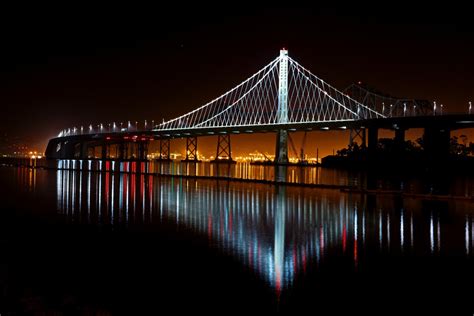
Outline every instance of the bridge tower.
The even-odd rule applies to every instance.
[[[284,49],[280,50],[279,73],[278,107],[277,111],[278,123],[283,124],[288,123],[288,50]],[[288,163],[288,131],[283,129],[279,129],[277,133],[276,146],[275,163],[282,164]]]

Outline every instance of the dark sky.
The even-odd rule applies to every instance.
[[[65,127],[120,121],[170,118],[191,110],[216,97],[248,77],[276,57],[281,46],[287,47],[293,58],[317,75],[341,89],[360,80],[392,95],[431,99],[444,104],[449,111],[465,111],[469,100],[474,98],[474,32],[472,11],[467,7],[448,8],[441,6],[420,7],[384,3],[384,7],[362,6],[279,8],[252,8],[240,2],[229,3],[232,7],[212,8],[203,6],[189,7],[183,3],[178,7],[115,7],[46,6],[23,8],[3,8],[0,18],[1,36],[0,68],[1,136],[14,137],[42,151],[48,139]]]

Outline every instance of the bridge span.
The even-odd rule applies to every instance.
[[[45,153],[47,158],[56,159],[131,159],[146,160],[150,141],[160,141],[160,159],[170,159],[171,139],[186,138],[186,161],[198,161],[197,150],[199,137],[217,135],[216,156],[217,162],[232,162],[231,136],[235,134],[250,133],[276,133],[275,164],[288,164],[288,132],[304,131],[351,130],[349,144],[357,140],[371,151],[376,149],[379,129],[395,130],[395,141],[405,141],[405,131],[412,128],[424,128],[424,140],[425,150],[434,154],[442,154],[449,151],[450,130],[474,127],[474,114],[443,114],[443,108],[434,102],[378,95],[359,85],[353,85],[343,92],[338,90],[313,74],[287,55],[289,51],[282,49],[278,57],[252,76],[224,94],[202,106],[179,117],[158,124],[144,125],[142,129],[130,124],[125,128],[114,123],[105,127],[101,124],[96,127],[74,127],[61,131],[57,137],[50,140]]]
[[[222,144],[223,140],[219,138],[227,137],[229,141],[228,147],[230,160],[232,151],[229,137],[233,135],[255,133],[276,133],[283,129],[289,132],[305,131],[322,132],[332,130],[343,131],[347,130],[359,132],[364,139],[359,139],[361,145],[365,145],[370,149],[377,145],[379,129],[394,130],[396,140],[405,141],[405,132],[410,129],[424,129],[423,137],[428,150],[438,151],[449,149],[450,132],[457,129],[474,128],[474,115],[464,114],[453,114],[451,115],[404,117],[398,117],[377,119],[302,123],[263,125],[236,126],[223,128],[215,127],[208,127],[197,129],[147,130],[116,132],[90,133],[64,136],[51,139],[46,150],[46,157],[56,159],[120,159],[127,160],[132,159],[147,160],[148,146],[151,141],[160,141],[160,158],[164,160],[170,159],[169,155],[171,146],[170,140],[188,138],[187,145],[188,160],[197,160],[197,155],[193,156],[192,152],[197,151],[197,141],[198,137],[218,136],[218,141],[217,147]],[[350,137],[349,142],[354,141]]]

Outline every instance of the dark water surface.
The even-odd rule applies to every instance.
[[[0,167],[1,204],[0,221],[0,282],[2,315],[60,311],[69,314],[103,313],[129,315],[203,311],[220,313],[291,312],[307,311],[314,314],[369,312],[381,315],[398,311],[406,314],[415,309],[422,312],[447,310],[446,314],[470,313],[474,312],[474,259],[474,205],[470,201],[456,200],[439,201],[403,198],[386,195],[375,196],[346,193],[335,190],[230,181],[219,179],[201,179],[125,173],[30,169],[22,167]],[[472,185],[467,179],[457,179],[458,186],[451,186],[458,192],[470,192]],[[333,178],[344,184],[355,181],[349,176],[338,174]]]

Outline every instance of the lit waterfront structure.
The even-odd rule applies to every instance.
[[[370,157],[376,157],[379,130],[384,129],[395,131],[396,142],[404,142],[406,129],[423,128],[424,149],[429,157],[449,156],[449,133],[453,130],[472,127],[474,123],[470,114],[456,115],[445,115],[442,104],[437,116],[436,103],[425,100],[401,99],[377,94],[367,89],[360,84],[351,86],[344,91],[340,91],[312,73],[290,57],[286,49],[281,49],[278,57],[247,79],[217,98],[185,114],[156,125],[140,124],[127,120],[127,127],[118,132],[101,123],[96,127],[90,126],[88,132],[74,127],[62,130],[56,138],[50,140],[46,152],[47,157],[53,159],[86,159],[147,160],[150,141],[160,141],[160,159],[170,160],[171,139],[186,139],[185,162],[199,162],[207,159],[198,152],[198,138],[212,135],[217,136],[217,152],[209,161],[233,163],[230,135],[239,134],[264,133],[275,133],[277,138],[274,155],[271,160],[275,164],[285,164],[298,161],[288,156],[288,141],[291,132],[302,131],[306,132],[336,130],[341,131],[350,130],[349,144],[353,144],[357,137],[361,138],[361,146],[367,147]],[[304,153],[299,154],[299,163],[307,163]],[[390,104],[390,111],[386,114],[385,104]],[[240,157],[241,162],[247,158]]]

